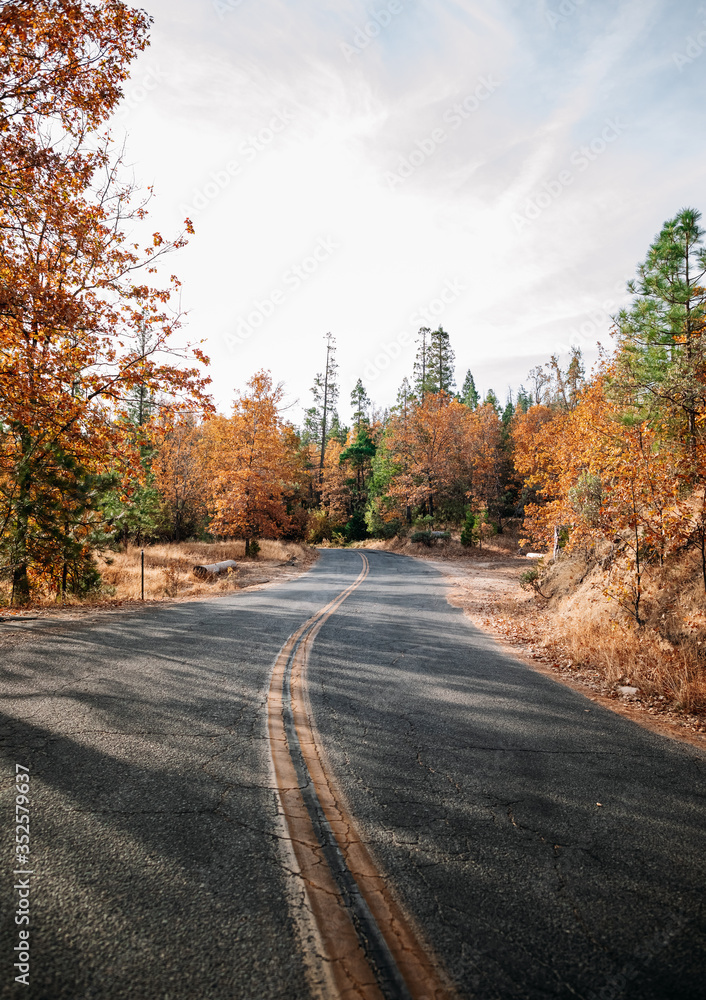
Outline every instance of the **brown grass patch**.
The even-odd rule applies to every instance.
[[[197,542],[160,544],[145,546],[144,596],[146,601],[160,601],[184,598],[199,598],[264,584],[274,580],[292,578],[313,564],[317,557],[316,550],[302,544],[277,540],[260,540],[260,555],[255,559],[245,559],[245,542],[239,541],[204,543]],[[96,563],[101,574],[101,590],[82,599],[71,595],[66,595],[63,606],[90,607],[141,600],[141,548],[132,545],[125,551],[96,553]],[[192,567],[234,559],[239,564],[235,570],[207,581],[195,579]],[[30,607],[50,608],[58,603],[53,595],[43,599],[35,599]]]

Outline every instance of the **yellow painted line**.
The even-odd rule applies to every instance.
[[[353,589],[349,587],[337,598],[303,624],[286,642],[275,662],[268,698],[268,726],[271,750],[277,787],[293,850],[305,885],[310,907],[324,945],[332,984],[336,991],[331,1000],[361,998],[365,1000],[384,1000],[357,936],[354,926],[324,858],[301,793],[298,780],[287,744],[283,715],[283,682],[288,661],[300,637],[322,615],[338,606]]]
[[[413,922],[396,901],[361,838],[345,801],[331,774],[312,717],[306,687],[306,676],[309,654],[320,629],[369,574],[368,558],[360,553],[364,565],[356,581],[299,628],[287,641],[275,663],[268,702],[268,725],[277,785],[294,851],[305,882],[310,905],[332,970],[336,993],[331,999],[360,997],[366,1000],[385,1000],[385,996],[401,996],[416,1000],[452,1000],[457,994]],[[366,905],[391,961],[395,981],[382,992],[360,941],[358,931],[330,869],[316,835],[300,789],[286,737],[283,690],[287,668],[291,659],[291,709],[301,754],[338,849]]]

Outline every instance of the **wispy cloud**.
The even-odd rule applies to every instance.
[[[449,304],[442,319],[455,344],[460,369],[477,364],[497,373],[497,386],[519,381],[527,358],[548,354],[615,296],[663,220],[684,204],[699,203],[706,132],[702,100],[706,56],[679,71],[672,58],[692,30],[694,11],[659,0],[594,0],[573,4],[541,0],[350,0],[308,3],[291,0],[245,0],[219,7],[211,0],[146,0],[155,21],[152,46],[134,67],[133,90],[154,66],[145,98],[127,105],[117,124],[128,127],[130,152],[140,174],[155,182],[157,223],[168,229],[200,196],[195,238],[178,266],[194,332],[209,337],[220,399],[264,362],[305,402],[322,331],[336,332],[346,378],[357,374],[380,342],[394,344],[421,302],[430,301],[449,279],[462,280],[468,289]],[[236,323],[281,284],[282,276],[324,233],[340,246],[310,282],[289,290],[270,317],[231,353],[225,339]],[[379,402],[390,402],[411,361],[404,350],[375,380]],[[513,217],[542,202],[530,225],[519,227]],[[269,140],[269,123],[278,115],[292,120]]]

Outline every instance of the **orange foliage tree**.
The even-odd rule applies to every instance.
[[[496,486],[497,450],[500,441],[501,423],[492,406],[482,406],[474,411],[443,393],[426,393],[423,401],[410,407],[390,420],[383,443],[386,459],[392,469],[386,492],[388,497],[396,501],[396,514],[409,517],[413,507],[432,517],[444,511],[454,511],[459,516],[470,495],[486,501]]]
[[[154,485],[160,497],[161,528],[172,540],[177,542],[195,534],[204,525],[207,514],[207,488],[203,441],[203,428],[192,413],[180,414],[168,410],[160,415],[153,423],[151,429],[151,441],[154,451],[151,467],[154,478]]]
[[[183,244],[183,238],[168,243],[156,232],[142,252],[123,232],[129,220],[146,216],[143,204],[132,208],[133,190],[119,181],[120,164],[111,160],[109,135],[101,130],[120,98],[129,63],[147,43],[148,16],[118,0],[97,4],[82,0],[38,0],[32,3],[4,3],[0,12],[0,70],[3,99],[0,120],[0,415],[0,540],[16,601],[27,601],[33,586],[49,576],[66,582],[69,568],[77,588],[91,559],[92,529],[99,518],[100,492],[137,462],[135,437],[120,416],[134,390],[166,393],[176,406],[182,398],[205,400],[205,380],[198,369],[174,360],[188,356],[207,361],[198,350],[176,350],[170,341],[179,321],[168,305],[177,278],[165,289],[134,281],[137,269],[156,274],[158,258]]]
[[[559,526],[569,529],[568,548],[592,547],[601,539],[612,545],[609,561],[620,560],[630,582],[617,584],[610,592],[638,624],[643,624],[641,605],[645,565],[651,561],[662,562],[670,550],[684,542],[690,531],[691,514],[684,500],[684,479],[679,475],[680,455],[668,438],[638,412],[616,405],[606,393],[606,384],[614,375],[609,364],[582,393],[574,410],[549,416],[544,407],[534,407],[516,420],[515,433],[515,465],[544,502],[528,505],[525,524],[534,539],[548,544]]]
[[[206,424],[207,464],[210,485],[211,529],[216,534],[246,539],[246,555],[250,554],[250,542],[258,537],[277,538],[287,533],[291,526],[290,501],[300,474],[300,466],[291,429],[283,420],[280,412],[283,390],[282,385],[274,385],[270,373],[263,370],[256,373],[247,384],[247,390],[235,400],[231,418],[215,417]]]

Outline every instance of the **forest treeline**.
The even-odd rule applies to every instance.
[[[150,540],[244,538],[251,554],[260,538],[345,542],[402,535],[428,542],[430,530],[456,527],[469,547],[520,518],[529,544],[578,551],[621,569],[613,597],[641,625],[644,571],[691,547],[700,552],[706,588],[706,487],[703,440],[706,382],[703,344],[706,256],[699,212],[686,208],[663,225],[630,286],[633,302],[615,317],[614,348],[587,374],[579,349],[534,368],[515,396],[501,404],[493,391],[480,398],[470,370],[458,387],[452,343],[444,328],[419,330],[414,362],[389,410],[375,405],[359,379],[349,400],[341,400],[334,336],[327,335],[301,427],[287,419],[282,386],[264,369],[253,374],[226,415],[213,408],[200,347],[179,342],[178,279],[159,284],[166,254],[182,247],[192,224],[170,240],[155,232],[143,248],[130,235],[136,222],[144,224],[146,204],[127,182],[107,127],[133,59],[147,44],[149,17],[117,0],[97,5],[78,0],[0,6],[3,94],[0,110],[0,550],[7,593],[14,602],[100,589],[95,552]],[[339,414],[349,401],[352,415],[346,424]]]

